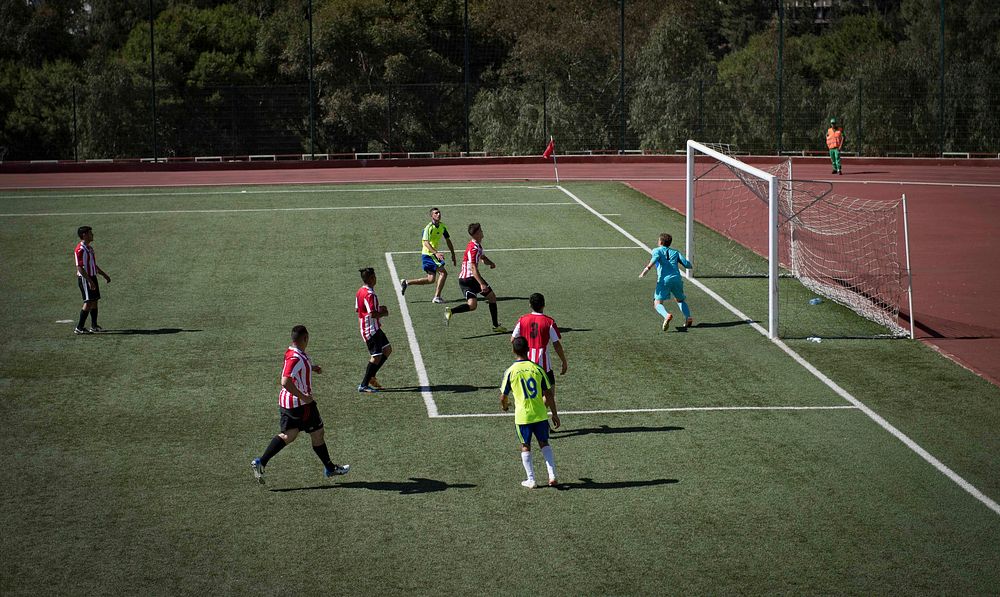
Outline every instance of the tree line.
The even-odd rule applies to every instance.
[[[152,155],[155,113],[157,154],[184,155],[317,152],[482,151],[505,154],[538,154],[550,134],[557,137],[560,151],[641,149],[671,152],[688,138],[727,143],[755,152],[821,150],[826,119],[835,115],[848,126],[849,150],[870,153],[1000,152],[1000,11],[988,0],[841,0],[826,9],[780,0],[467,0],[453,0],[115,0],[10,0],[0,3],[0,142],[6,160],[141,157]],[[310,128],[310,21],[315,126]],[[940,43],[944,9],[944,52]]]

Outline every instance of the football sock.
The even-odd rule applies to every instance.
[[[496,303],[490,303],[488,304],[492,320],[493,326],[497,327],[499,326],[498,317],[498,309]]]
[[[77,328],[79,329],[83,329],[88,315],[88,311],[82,310],[81,309],[79,321]]]
[[[313,446],[314,451],[327,469],[332,468],[332,464],[330,458],[327,446],[325,443],[323,443],[317,446]]]
[[[553,451],[551,445],[547,445],[541,450],[546,463],[549,479],[556,479],[556,474]]]
[[[685,318],[689,318],[691,315],[690,310],[686,302],[682,301],[678,303],[680,307],[685,317]]]
[[[383,353],[379,361],[375,366],[372,376],[374,377],[378,372],[384,365],[388,359],[389,355]]]
[[[281,437],[276,435],[272,439],[270,443],[261,458],[261,464],[266,466],[267,462],[285,447],[285,442]]]
[[[92,309],[91,308],[90,315],[92,323],[93,326],[97,326],[98,308],[96,307]]]
[[[534,474],[532,464],[531,455],[531,451],[522,451],[521,454],[522,463],[525,470],[527,476],[527,480],[534,481]]]
[[[454,314],[466,312],[470,311],[470,306],[466,303],[452,308],[451,311]]]
[[[374,377],[378,370],[379,364],[369,361],[366,370],[363,380],[361,383],[362,386],[367,386],[371,378]]]
[[[655,309],[663,318],[667,318],[668,314],[668,312],[664,304],[660,303],[655,305]]]

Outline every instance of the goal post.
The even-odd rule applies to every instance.
[[[696,192],[695,159],[698,153],[712,158],[730,167],[767,183],[768,229],[768,336],[773,339],[778,337],[778,285],[779,265],[778,252],[778,205],[777,196],[779,187],[777,176],[744,163],[730,156],[692,140],[688,140],[686,156],[686,238],[685,250],[688,258],[694,264],[695,244],[695,196]],[[694,273],[688,270],[689,277],[694,278]]]
[[[754,319],[763,322],[766,314],[768,337],[857,337],[912,336],[912,305],[909,309],[910,331],[900,325],[900,311],[912,302],[905,200],[890,201],[865,199],[837,194],[829,181],[793,180],[790,159],[772,166],[754,167],[731,155],[729,146],[687,141],[685,251],[694,266],[687,274],[690,278],[719,278],[718,285],[742,296]],[[765,281],[767,295],[765,308],[762,294]],[[844,306],[866,319],[855,318]]]

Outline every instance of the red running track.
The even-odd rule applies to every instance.
[[[1000,162],[987,161],[844,159],[845,175],[833,177],[824,159],[796,159],[794,167],[794,178],[832,181],[840,194],[877,199],[897,199],[904,192],[908,198],[915,315],[917,322],[917,337],[995,384],[1000,385],[1000,308],[995,307],[1000,290],[997,266],[1000,261]],[[517,163],[501,160],[479,164],[400,166],[385,166],[376,162],[358,163],[358,167],[265,169],[218,169],[210,166],[184,171],[0,173],[0,191],[37,188],[107,188],[111,187],[217,185],[513,180],[553,181],[552,163],[532,160]],[[683,213],[684,209],[684,164],[678,159],[568,158],[560,161],[561,180],[619,180]]]

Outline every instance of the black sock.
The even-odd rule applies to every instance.
[[[260,460],[262,465],[266,465],[268,461],[284,448],[286,444],[282,438],[276,435],[272,439]]]
[[[330,460],[328,449],[325,443],[318,446],[313,446],[314,451],[327,469],[332,468],[332,464]]]
[[[97,326],[98,308],[96,307],[92,309],[91,309],[90,313],[92,324],[92,325],[96,327]]]
[[[371,378],[375,376],[376,372],[378,371],[379,365],[376,363],[369,361],[366,370],[363,380],[361,383],[362,386],[367,386]]]
[[[499,327],[498,316],[498,308],[496,303],[488,303],[493,325],[495,327]]]
[[[451,310],[453,314],[461,313],[470,311],[470,308],[468,304],[463,304],[452,308]]]
[[[88,315],[88,311],[84,310],[81,310],[80,315],[79,322],[77,328],[79,329],[83,329],[85,325],[86,319]]]

